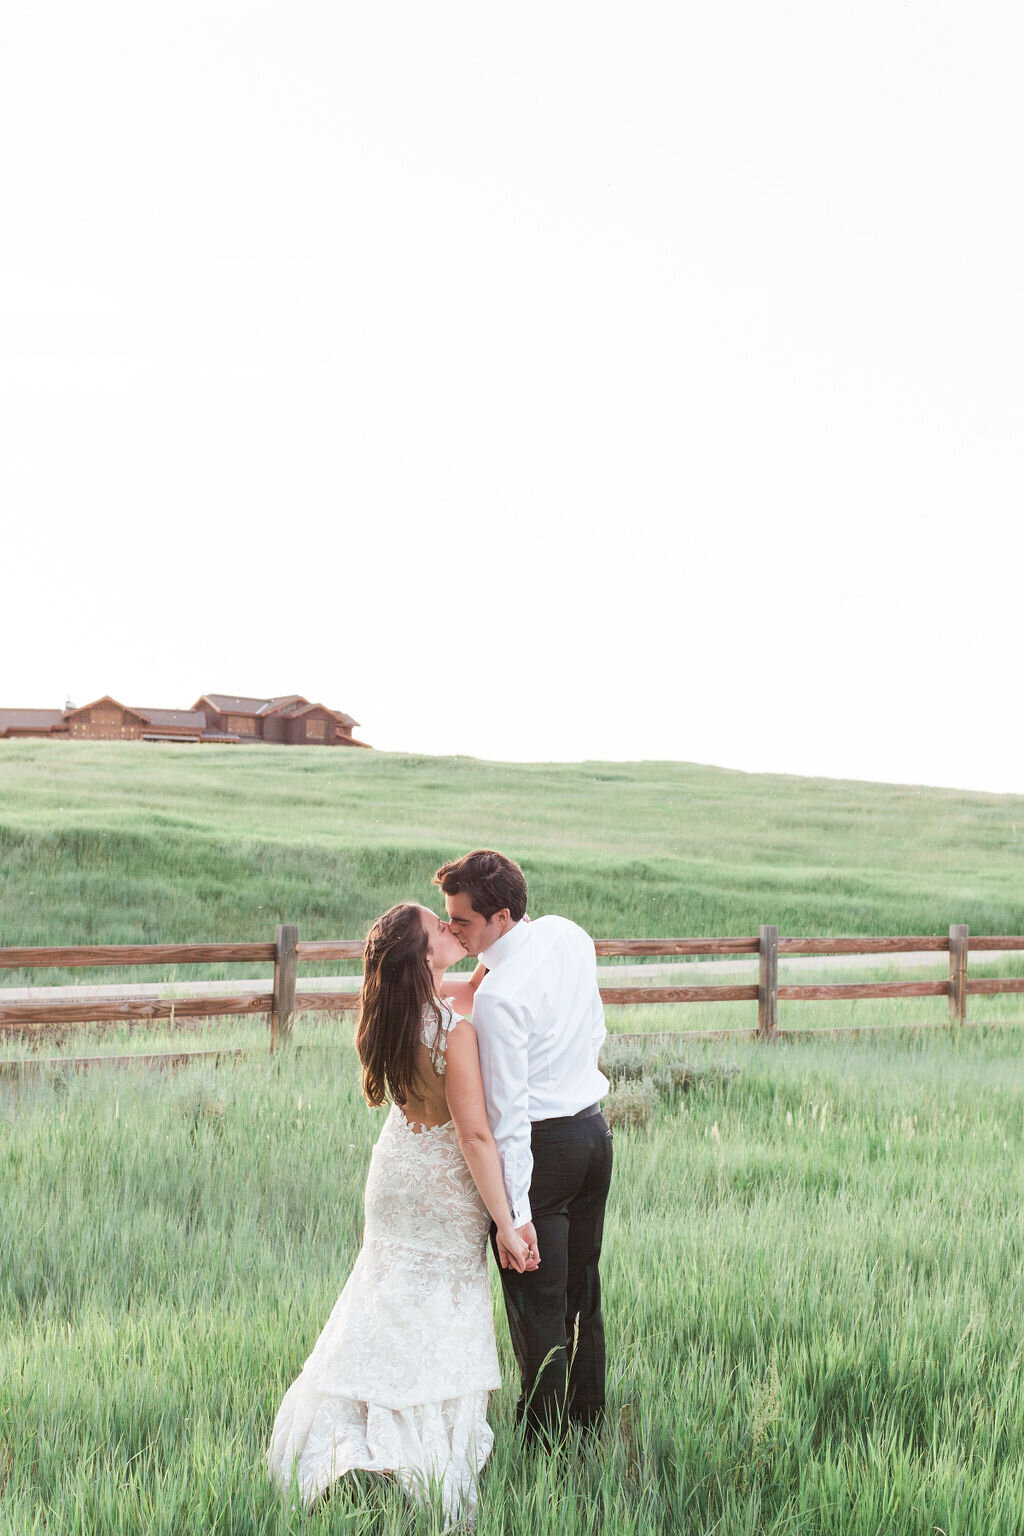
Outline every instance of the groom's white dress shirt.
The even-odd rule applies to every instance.
[[[514,1224],[520,1226],[532,1219],[529,1191],[532,1177],[531,1122],[570,1115],[600,1100],[610,1085],[598,1067],[598,1054],[606,1032],[597,979],[594,942],[581,927],[567,919],[552,915],[515,925],[478,957],[488,970],[477,991],[473,1009],[489,1122],[497,1147]]]

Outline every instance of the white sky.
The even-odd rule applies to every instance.
[[[187,708],[202,691],[303,695],[352,712],[380,748],[518,759],[674,758],[742,768],[1024,791],[1021,708],[1024,439],[1024,14],[1013,0],[535,4],[90,0],[0,4],[0,704],[57,707],[111,693],[131,704]]]

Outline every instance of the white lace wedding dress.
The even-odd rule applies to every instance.
[[[267,1461],[272,1475],[286,1490],[294,1485],[307,1505],[336,1478],[353,1468],[392,1472],[412,1498],[426,1498],[430,1484],[438,1486],[449,1522],[476,1515],[476,1479],[494,1444],[486,1416],[489,1391],[500,1385],[486,1253],[490,1219],[460,1151],[453,1123],[414,1132],[400,1107],[393,1105],[372,1154],[366,1189],[364,1243],[349,1278],[301,1372],[285,1394],[274,1425]],[[448,1035],[459,1019],[445,1003],[441,1032],[428,1009],[420,1032],[441,1075]]]

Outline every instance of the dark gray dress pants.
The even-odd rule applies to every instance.
[[[529,1436],[541,1432],[557,1438],[567,1423],[587,1428],[600,1420],[605,1401],[605,1346],[598,1264],[613,1160],[611,1133],[601,1112],[535,1122],[530,1136],[534,1162],[530,1200],[542,1264],[532,1273],[500,1270],[511,1339],[522,1380],[516,1415]],[[494,1228],[491,1241],[497,1256]]]

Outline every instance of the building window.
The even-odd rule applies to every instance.
[[[326,721],[322,719],[307,719],[306,724],[306,738],[312,740],[317,740],[322,741],[326,740]]]
[[[228,716],[227,727],[229,732],[236,734],[252,734],[254,730],[254,722],[247,717],[243,716],[232,715]]]

